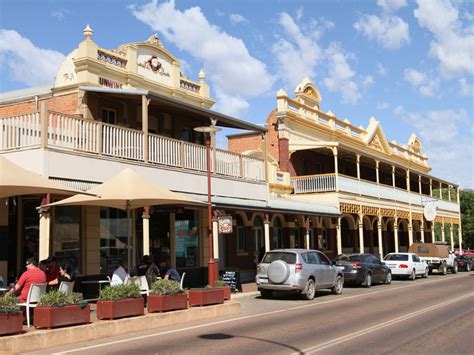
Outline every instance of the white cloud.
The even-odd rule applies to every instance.
[[[429,30],[433,34],[434,39],[430,44],[429,56],[436,58],[439,62],[441,76],[447,79],[461,76],[465,74],[474,74],[474,34],[468,26],[464,27],[459,15],[459,11],[450,0],[418,0],[418,8],[414,10],[414,15],[418,20],[420,26]]]
[[[296,11],[296,18],[297,20],[301,20],[303,18],[304,14],[304,9],[301,5]]]
[[[231,23],[235,25],[236,24],[249,22],[248,21],[245,17],[241,16],[243,15],[235,14],[231,14],[230,13],[229,18],[231,22]]]
[[[54,10],[51,12],[51,16],[55,18],[59,21],[62,22],[65,18],[66,16],[70,14],[70,11],[66,9],[62,8]]]
[[[474,85],[467,82],[466,78],[462,78],[458,80],[459,86],[460,84],[460,89],[459,94],[462,96],[469,96],[472,98],[474,98]]]
[[[224,91],[220,90],[216,90],[216,98],[217,102],[214,109],[225,114],[233,116],[238,117],[242,116],[247,111],[249,107],[249,103],[243,98],[235,95],[226,95]]]
[[[32,86],[53,83],[54,77],[60,65],[66,57],[63,54],[54,50],[38,48],[32,42],[15,31],[11,30],[0,30],[0,68],[0,72],[4,72],[3,75],[7,75],[14,81]]]
[[[377,0],[377,5],[383,9],[383,11],[388,12],[395,12],[397,11],[401,8],[407,6],[407,0]]]
[[[397,107],[398,114],[406,121],[415,128],[417,134],[420,138],[423,148],[422,152],[428,156],[434,175],[448,180],[455,183],[460,182],[463,187],[474,188],[474,166],[472,162],[474,158],[474,128],[468,113],[463,110],[453,110],[431,111],[424,113],[410,113],[405,111],[402,107]]]
[[[382,64],[378,63],[377,64],[376,71],[378,75],[383,76],[385,76],[387,74],[387,70]]]
[[[250,55],[247,48],[242,40],[230,35],[208,21],[199,7],[195,6],[182,11],[177,9],[173,0],[158,4],[156,0],[142,6],[134,5],[129,8],[135,17],[162,35],[165,40],[172,43],[181,50],[187,52],[197,60],[201,61],[217,97],[223,98],[235,96],[242,100],[262,94],[268,91],[275,80],[268,72],[265,64]],[[223,111],[223,102],[217,106]]]
[[[394,16],[384,16],[380,17],[373,15],[364,15],[361,19],[354,24],[354,28],[369,39],[378,42],[383,47],[389,49],[397,49],[406,44],[410,43],[409,27],[408,23],[404,22],[400,17]]]
[[[316,41],[309,36],[303,34],[300,28],[287,13],[281,13],[279,19],[279,23],[284,32],[284,38],[282,37],[272,46],[272,51],[276,58],[279,65],[278,72],[281,79],[292,89],[306,76],[310,77],[314,77],[316,72],[315,69],[322,58],[320,48]]]
[[[379,110],[385,110],[389,108],[389,104],[386,102],[381,102],[376,105],[376,109]]]
[[[370,75],[366,76],[363,80],[362,84],[366,87],[371,86],[374,84],[375,84],[375,80],[374,80],[373,76]]]
[[[326,51],[325,56],[329,66],[328,75],[323,81],[325,86],[327,87],[330,92],[339,92],[342,96],[342,102],[354,104],[360,100],[361,94],[358,86],[354,79],[356,74],[351,68],[347,60],[347,55],[342,50],[338,44],[332,43]]]
[[[404,71],[404,80],[408,82],[411,86],[419,90],[420,94],[423,96],[432,96],[438,91],[439,87],[439,79],[431,79],[424,73],[411,68],[409,68]]]

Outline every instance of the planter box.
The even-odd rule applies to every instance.
[[[224,300],[230,300],[231,298],[231,291],[230,287],[226,285],[227,286],[215,286],[215,288],[222,288],[224,291]]]
[[[140,298],[134,298],[118,300],[117,301],[101,300],[97,301],[96,315],[98,319],[113,319],[132,316],[144,315],[144,300],[141,296]]]
[[[53,328],[71,325],[85,324],[90,323],[90,306],[88,305],[82,308],[78,305],[67,305],[62,307],[38,307],[34,308],[34,324],[35,328]]]
[[[188,301],[187,297],[188,297],[186,293],[180,293],[173,295],[158,295],[150,294],[147,299],[147,308],[149,313],[156,312],[162,312],[174,310],[187,309],[188,307]]]
[[[0,335],[13,334],[21,333],[23,330],[23,314],[21,311],[16,313],[0,313]]]
[[[213,304],[224,303],[224,288],[211,288],[209,289],[204,289],[188,290],[188,300],[190,306],[201,306]]]

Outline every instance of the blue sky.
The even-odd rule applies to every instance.
[[[187,76],[196,80],[200,70],[204,69],[216,102],[215,109],[258,124],[264,123],[268,114],[276,106],[275,95],[281,87],[291,96],[297,83],[309,75],[322,94],[321,110],[332,111],[338,117],[366,127],[371,116],[380,121],[389,140],[406,144],[411,133],[416,132],[433,169],[432,174],[469,188],[474,188],[474,2],[454,0],[335,0],[291,1],[287,0],[191,1],[165,1],[83,0],[79,1],[29,0],[1,0],[0,5],[0,92],[51,83],[59,62],[83,40],[82,30],[88,23],[94,30],[93,40],[101,47],[112,49],[123,43],[143,41],[156,32],[167,49],[182,60]]]

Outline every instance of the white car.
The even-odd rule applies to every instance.
[[[424,278],[428,276],[429,272],[429,268],[427,263],[419,258],[415,253],[390,253],[385,256],[383,261],[390,269],[393,276],[400,276],[407,277],[412,280],[415,280],[416,276],[420,276]]]

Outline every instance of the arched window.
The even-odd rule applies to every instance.
[[[256,216],[254,220],[253,229],[254,238],[255,244],[255,251],[259,252],[260,248],[264,247],[263,228],[263,223],[262,219],[258,216]]]
[[[272,242],[272,249],[278,249],[283,248],[283,231],[282,224],[280,218],[275,218],[273,225]]]
[[[236,229],[237,243],[236,250],[242,252],[240,251],[245,251],[245,229],[243,220],[240,214],[237,214],[236,219]]]

